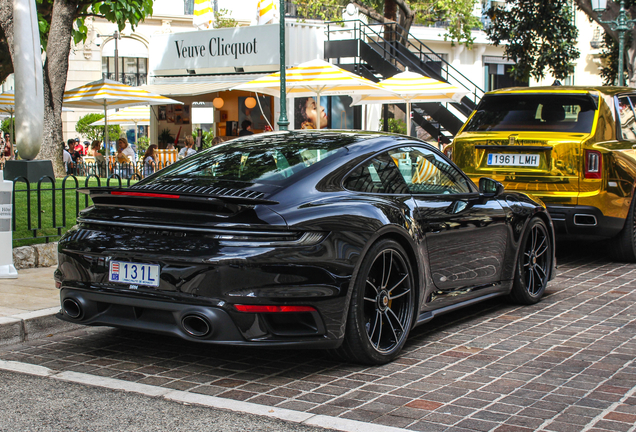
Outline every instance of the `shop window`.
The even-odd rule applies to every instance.
[[[507,64],[498,62],[494,63],[484,62],[485,72],[485,91],[490,91],[502,88],[513,87],[525,87],[529,86],[529,81],[520,81],[515,79],[510,75],[514,64]]]
[[[193,15],[194,11],[194,0],[184,0],[184,14],[187,15]]]
[[[123,57],[119,56],[119,77],[115,77],[115,61],[114,57],[102,57],[102,76],[105,78],[121,82],[131,86],[140,86],[147,83],[147,58],[129,57]]]

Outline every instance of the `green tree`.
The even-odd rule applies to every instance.
[[[392,133],[396,133],[406,135],[407,127],[406,122],[400,119],[390,118],[389,117],[388,122],[389,129],[388,131]],[[380,117],[380,129],[382,130],[384,123],[384,119]]]
[[[91,124],[104,118],[104,114],[91,113],[82,117],[77,121],[75,129],[80,135],[89,141],[97,140],[104,141],[103,137],[104,135],[104,126],[91,126]],[[108,124],[108,129],[109,141],[117,140],[121,134],[121,129],[119,125]]]
[[[607,85],[612,85],[616,82],[618,70],[618,33],[607,25],[599,22],[597,14],[592,9],[590,0],[576,0],[576,3],[580,10],[586,13],[590,20],[597,22],[604,29],[603,50],[600,57],[603,59],[603,65],[600,72],[604,82]],[[624,54],[624,72],[626,85],[632,87],[636,86],[636,74],[634,73],[636,69],[636,31],[633,29],[626,34]],[[614,20],[618,18],[619,2],[615,1],[607,1],[607,8],[601,17],[604,20]],[[625,5],[626,9],[632,18],[636,18],[636,1],[632,0],[625,0]]]
[[[64,168],[62,162],[62,123],[61,119],[63,94],[66,86],[70,51],[73,43],[86,42],[88,31],[85,20],[89,17],[100,17],[117,24],[122,31],[128,21],[133,29],[148,16],[152,13],[153,0],[110,0],[106,1],[88,0],[36,0],[39,19],[39,26],[42,49],[47,53],[44,65],[44,100],[45,110],[43,143],[38,158],[48,159],[52,160],[57,174],[64,174]],[[13,0],[0,0],[0,83],[13,71],[12,59],[15,54],[13,50]]]
[[[342,19],[342,11],[348,2],[345,0],[295,0],[294,2],[297,6],[297,13],[300,18],[305,19],[318,19],[326,21],[338,21]]]
[[[150,141],[148,137],[146,136],[143,136],[139,137],[136,144],[137,150],[140,154],[144,154],[150,145]]]
[[[548,69],[556,79],[564,79],[573,72],[572,62],[578,58],[580,54],[575,45],[577,40],[578,32],[573,19],[573,9],[571,0],[555,0],[547,1],[525,0],[508,0],[505,7],[499,7],[491,8],[488,12],[492,20],[492,24],[487,30],[488,36],[495,46],[503,45],[505,56],[515,62],[511,73],[517,80],[526,80],[533,76],[536,80],[544,78]]]
[[[13,117],[8,117],[3,120],[0,124],[0,130],[3,132],[8,132],[12,134],[13,132],[13,128],[15,124],[15,118]]]
[[[213,25],[214,28],[226,28],[235,27],[239,24],[235,19],[231,17],[231,12],[226,9],[221,9],[214,12],[215,18]]]
[[[418,24],[431,25],[437,22],[448,22],[444,36],[445,40],[450,40],[453,44],[460,43],[471,46],[474,41],[471,31],[482,27],[478,17],[473,15],[474,8],[479,0],[353,0],[354,4],[359,8],[362,13],[379,22],[387,24],[391,22],[396,22],[405,30],[400,32],[403,39],[409,31],[411,26],[414,22]]]

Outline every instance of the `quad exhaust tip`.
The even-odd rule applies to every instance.
[[[70,298],[66,298],[62,304],[63,312],[69,317],[73,319],[81,318],[82,313],[82,308],[77,300]]]
[[[211,330],[211,325],[207,319],[199,315],[191,314],[183,317],[181,323],[183,328],[185,332],[194,337],[202,338],[210,334]]]

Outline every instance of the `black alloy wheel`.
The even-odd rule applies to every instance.
[[[345,339],[340,351],[350,360],[367,364],[382,364],[393,360],[400,352],[412,327],[416,294],[412,269],[405,251],[396,241],[386,239],[378,242],[370,249],[362,263],[352,296]]]
[[[544,222],[538,218],[533,218],[529,224],[524,235],[518,257],[516,274],[512,290],[510,296],[515,302],[523,304],[533,304],[539,301],[543,294],[548,283],[552,264],[552,239]]]

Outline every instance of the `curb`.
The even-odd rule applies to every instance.
[[[0,317],[0,346],[11,345],[44,338],[63,332],[81,328],[81,326],[56,319],[55,314],[59,312],[59,307],[53,307],[32,312],[9,316],[4,317]]]
[[[272,418],[303,425],[313,426],[343,432],[413,432],[410,430],[379,424],[368,423],[360,421],[275,407],[248,402],[199,394],[146,384],[70,371],[58,372],[43,366],[11,361],[0,360],[0,370],[4,370],[38,376],[85,385],[110,389],[156,397],[183,404],[189,404]]]

